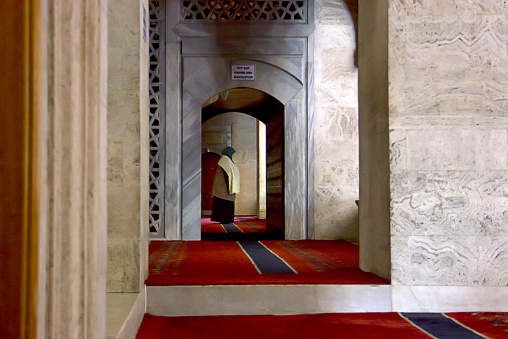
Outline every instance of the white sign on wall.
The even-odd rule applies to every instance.
[[[255,80],[255,65],[232,65],[232,80],[251,80],[251,81]]]

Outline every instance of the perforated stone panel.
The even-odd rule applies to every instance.
[[[165,18],[164,13],[164,1],[150,1],[150,28],[149,51],[150,62],[149,73],[149,97],[150,119],[149,123],[150,129],[150,168],[149,229],[151,237],[162,237],[164,233],[163,225],[164,207],[164,130],[164,67],[164,22]]]
[[[184,21],[212,22],[217,21],[272,21],[289,22],[293,23],[298,22],[306,23],[306,1],[261,1],[235,0],[231,1],[221,0],[214,1],[194,0],[182,0],[183,7],[183,17]]]

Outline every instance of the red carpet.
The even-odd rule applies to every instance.
[[[209,338],[236,339],[261,339],[340,338],[344,339],[353,338],[373,338],[410,339],[430,338],[426,334],[406,321],[396,313],[358,313],[356,314],[327,314],[276,316],[272,315],[250,316],[220,316],[198,317],[157,317],[146,314],[137,335],[138,339],[176,338],[197,339]]]
[[[261,220],[256,218],[258,217],[254,216],[248,216],[246,217],[235,217],[235,225],[236,225],[245,233],[267,232],[266,231],[266,220]]]
[[[221,224],[217,222],[211,221],[209,216],[205,217],[201,217],[201,232],[204,233],[226,233],[225,229],[223,228]]]
[[[465,325],[471,329],[491,339],[503,339],[508,338],[508,313],[476,312],[478,313],[446,313],[447,316]]]
[[[296,270],[297,274],[280,273],[276,274],[259,274],[252,262],[237,242],[217,241],[183,242],[179,241],[157,242],[150,242],[150,249],[149,276],[146,283],[153,286],[174,285],[218,285],[225,284],[240,285],[263,284],[389,284],[388,280],[380,278],[372,274],[361,271],[358,267],[358,246],[342,241],[317,241],[305,240],[303,241],[261,241],[264,245]]]

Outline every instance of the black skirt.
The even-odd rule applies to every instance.
[[[234,209],[235,205],[234,201],[231,201],[218,198],[214,196],[213,199],[213,204],[211,217],[211,221],[221,222],[221,224],[234,223]]]

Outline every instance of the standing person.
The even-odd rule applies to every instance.
[[[234,222],[234,209],[236,193],[240,193],[240,176],[239,171],[232,159],[232,155],[236,152],[232,147],[227,147],[221,151],[222,156],[218,164],[212,188],[213,204],[211,218],[212,221],[216,221],[225,224]]]

